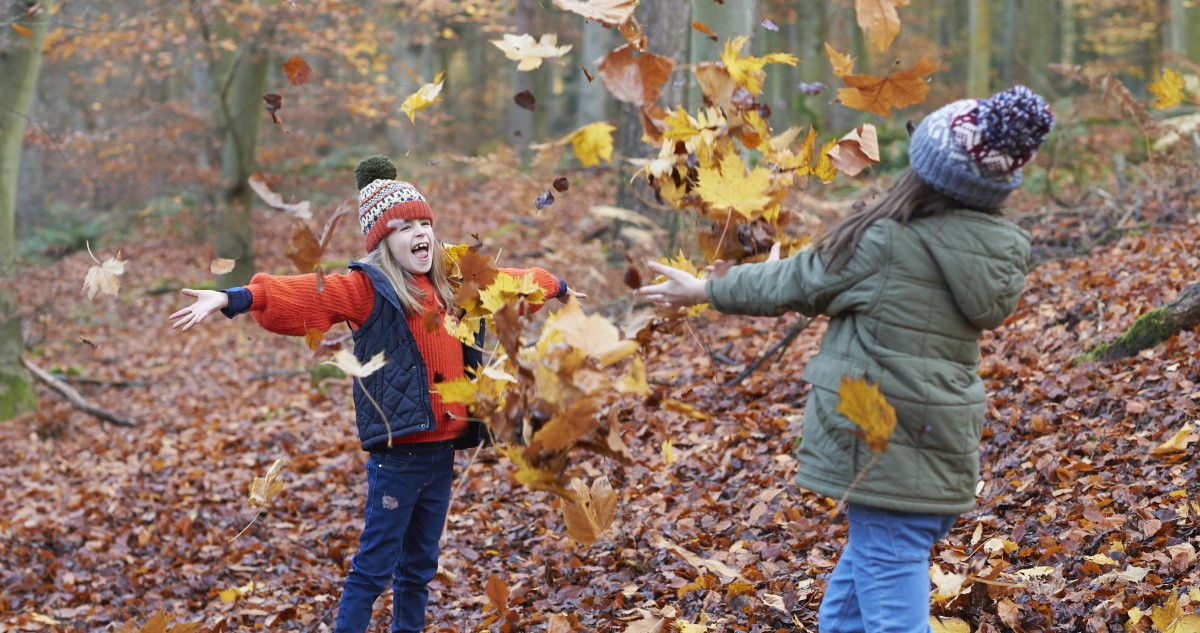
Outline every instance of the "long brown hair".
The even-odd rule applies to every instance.
[[[878,220],[889,219],[905,224],[913,219],[936,216],[960,209],[966,209],[999,215],[1000,209],[978,209],[942,194],[924,181],[911,169],[906,169],[887,193],[876,202],[863,210],[844,219],[820,235],[815,242],[815,247],[825,263],[827,271],[836,271],[844,267],[857,247],[864,233]]]

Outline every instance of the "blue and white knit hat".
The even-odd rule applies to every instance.
[[[432,211],[426,200],[416,188],[408,182],[395,180],[397,173],[395,165],[385,156],[377,155],[362,159],[356,168],[356,183],[359,188],[359,218],[366,252],[370,252],[393,231],[392,222],[398,220],[423,219],[433,221]]]
[[[941,108],[925,118],[912,136],[909,149],[911,167],[927,183],[943,194],[974,208],[991,209],[998,207],[1010,193],[1022,185],[1021,167],[1032,159],[1053,125],[1054,117],[1044,99],[1023,86],[1018,85],[984,100],[973,99],[959,100]]]

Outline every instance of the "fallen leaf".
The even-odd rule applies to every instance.
[[[415,124],[415,113],[432,105],[441,99],[440,94],[443,84],[444,71],[438,73],[432,82],[425,84],[414,93],[408,96],[401,104],[400,111],[407,115],[411,124]]]
[[[1198,439],[1197,434],[1194,432],[1191,424],[1186,424],[1170,438],[1152,449],[1151,454],[1158,456],[1180,453],[1187,451],[1188,445]]]
[[[573,478],[568,487],[574,494],[574,500],[563,499],[562,510],[568,534],[572,539],[588,547],[599,540],[601,535],[610,527],[615,517],[616,496],[606,476],[602,476],[594,480],[590,488],[579,478]]]
[[[295,85],[301,85],[310,82],[313,78],[313,72],[311,68],[304,59],[298,56],[294,56],[287,59],[283,66],[286,76],[290,84]]]

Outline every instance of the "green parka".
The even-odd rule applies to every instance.
[[[902,224],[889,220],[878,221],[865,232],[850,260],[840,271],[828,272],[814,248],[781,261],[733,267],[724,278],[707,283],[708,298],[715,309],[727,313],[777,316],[789,311],[831,317],[818,354],[808,365],[802,378],[812,385],[804,416],[797,484],[820,494],[839,499],[874,456],[852,422],[836,411],[839,386],[843,375],[876,382],[897,413],[897,424],[886,450],[849,492],[850,501],[901,512],[961,513],[973,508],[979,471],[979,445],[985,413],[985,391],[978,373],[980,332],[999,326],[1016,307],[1030,264],[1029,234],[997,216],[963,210]]]

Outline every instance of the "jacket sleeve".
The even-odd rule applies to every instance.
[[[756,316],[778,316],[790,311],[796,311],[812,318],[822,313],[831,317],[844,312],[864,309],[874,302],[882,285],[877,282],[888,263],[891,243],[890,237],[891,223],[878,221],[866,231],[852,256],[840,270],[832,272],[826,270],[824,262],[815,248],[808,248],[785,260],[737,266],[729,270],[725,277],[706,283],[706,294],[711,305],[720,312]]]
[[[287,335],[302,336],[314,329],[324,332],[337,323],[347,321],[357,328],[369,318],[374,306],[374,291],[368,276],[359,270],[349,274],[324,276],[323,287],[318,291],[317,275],[276,276],[260,273],[255,275],[246,288],[252,296],[249,311],[259,325],[270,332]]]
[[[535,267],[530,269],[507,268],[499,268],[499,271],[518,278],[532,274],[535,282],[542,289],[544,297],[547,301],[560,298],[567,293],[568,287],[565,281],[555,276],[542,268]],[[530,305],[526,313],[530,314],[540,309],[544,304]]]

